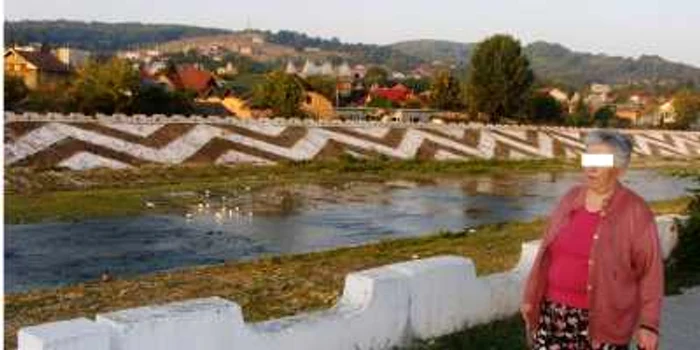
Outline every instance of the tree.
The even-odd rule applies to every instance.
[[[12,110],[16,108],[18,104],[28,96],[29,91],[21,77],[14,76],[10,75],[6,75],[4,85],[4,97],[5,109]]]
[[[616,115],[615,110],[609,106],[605,106],[600,108],[594,113],[593,117],[594,125],[601,128],[608,127],[615,121]]]
[[[470,61],[467,96],[472,114],[485,113],[489,120],[494,121],[501,117],[514,117],[525,109],[534,77],[527,58],[523,52],[520,42],[507,35],[495,35],[478,44]]]
[[[375,84],[382,86],[386,85],[388,83],[389,73],[384,69],[378,66],[371,66],[367,71],[364,77],[364,81],[366,86],[370,87]]]
[[[273,110],[276,115],[284,117],[305,117],[305,114],[301,111],[300,106],[304,97],[304,90],[300,81],[295,76],[279,71],[267,74],[265,81],[254,88],[252,106],[259,108],[269,108]]]
[[[686,129],[694,122],[700,118],[700,95],[688,89],[684,89],[674,95],[672,104],[676,115],[676,119],[674,125],[675,128]]]
[[[554,98],[547,94],[534,94],[530,99],[528,109],[528,117],[529,121],[544,123],[551,123],[556,122],[562,117],[562,105]]]
[[[322,95],[327,98],[331,101],[335,101],[336,97],[336,79],[332,77],[322,76],[311,76],[306,78],[306,82],[312,91],[316,92]]]
[[[419,94],[429,90],[431,87],[431,81],[426,78],[421,78],[417,79],[412,77],[406,79],[402,81],[402,84],[415,92],[413,93]]]
[[[134,96],[139,87],[139,74],[125,61],[114,58],[103,64],[93,61],[88,63],[78,71],[78,75],[71,89],[70,94],[73,100],[73,108],[82,113],[91,114],[98,113],[110,114],[127,112]]]
[[[461,110],[464,106],[462,102],[462,92],[460,82],[447,71],[443,71],[438,74],[433,82],[431,89],[431,107],[442,110],[454,111]]]
[[[50,112],[66,113],[75,112],[72,106],[68,83],[63,83],[56,85],[42,86],[35,90],[30,91],[25,101],[21,101],[19,108],[29,111],[45,113]]]
[[[367,107],[378,108],[395,108],[396,106],[391,100],[381,97],[375,97],[371,99],[371,100],[367,105]]]
[[[194,112],[194,93],[181,91],[175,91],[171,92],[160,86],[147,85],[139,87],[128,109],[130,114],[143,114],[147,115],[160,114],[171,115],[178,114],[187,115]]]
[[[566,119],[566,124],[570,126],[581,127],[586,126],[590,126],[592,123],[592,119],[588,108],[585,104],[581,98],[576,103],[571,114],[568,115]]]

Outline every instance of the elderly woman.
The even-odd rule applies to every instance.
[[[582,157],[585,175],[583,184],[575,186],[564,195],[552,212],[533,266],[526,283],[521,312],[526,324],[529,344],[536,350],[563,349],[587,350],[627,349],[634,338],[641,349],[657,350],[660,313],[663,291],[663,263],[654,215],[641,197],[618,182],[629,163],[633,146],[628,138],[617,132],[600,130],[589,133],[586,140],[587,151]]]

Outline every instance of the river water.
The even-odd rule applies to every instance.
[[[443,178],[425,183],[402,181],[372,182],[353,182],[329,185],[309,184],[270,186],[254,191],[244,189],[223,193],[201,192],[164,193],[160,198],[179,199],[192,205],[188,210],[164,215],[150,214],[148,208],[140,216],[120,218],[96,218],[75,222],[54,222],[5,226],[5,288],[9,293],[68,284],[97,279],[105,269],[118,276],[128,276],[194,265],[221,263],[226,260],[244,260],[261,256],[306,252],[367,243],[383,239],[428,235],[441,230],[458,230],[483,224],[516,220],[527,220],[546,214],[559,196],[581,179],[579,173],[539,173],[513,176],[471,176],[463,179]],[[689,180],[670,177],[651,170],[629,171],[623,182],[648,200],[673,199],[684,195],[691,184]],[[157,207],[159,198],[153,198],[148,207]]]

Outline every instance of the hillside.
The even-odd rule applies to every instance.
[[[638,58],[631,58],[575,52],[559,44],[538,41],[525,46],[525,51],[531,61],[533,68],[538,76],[570,85],[579,86],[592,82],[597,82],[614,84],[621,83],[650,84],[654,83],[669,84],[684,84],[691,80],[700,85],[700,69],[686,64],[672,62],[657,56],[642,56]],[[431,61],[436,60],[466,64],[469,60],[475,44],[430,40],[416,40],[396,43],[392,47],[405,53]]]
[[[238,31],[177,25],[161,24],[85,22],[58,20],[50,21],[9,21],[5,23],[5,42],[22,44],[35,43],[45,43],[55,45],[63,45],[95,51],[113,51],[158,45],[159,49],[172,52],[194,47],[208,47],[215,44],[228,48],[238,47],[251,44],[250,35],[257,35],[264,38],[264,43],[254,46],[257,59],[265,61],[287,58],[324,60],[329,59],[337,63],[344,60],[354,63],[385,65],[393,69],[405,71],[413,68],[418,64],[423,63],[423,59],[408,55],[391,47],[359,43],[355,44],[342,43],[338,38],[327,39],[318,37],[311,37],[303,33],[285,30],[276,32],[266,31]],[[305,48],[317,48],[319,52],[305,52]]]
[[[461,64],[467,62],[470,57],[474,44],[462,43],[439,40],[416,40],[400,42],[390,45],[393,48],[406,54],[424,59],[429,62],[436,61],[451,62]]]
[[[95,51],[112,51],[191,37],[232,33],[228,30],[179,25],[130,23],[131,22],[117,23],[90,22],[59,20],[43,21],[8,21],[4,22],[5,44],[16,43],[22,44],[35,43],[45,43],[57,45],[68,45],[72,47]]]

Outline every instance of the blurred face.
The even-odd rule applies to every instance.
[[[624,170],[617,167],[604,167],[596,166],[594,167],[584,167],[584,173],[585,177],[584,181],[590,189],[596,192],[603,193],[607,192],[614,187],[619,177],[623,174]],[[586,153],[593,154],[613,154],[614,148],[606,144],[594,144],[587,148]]]

